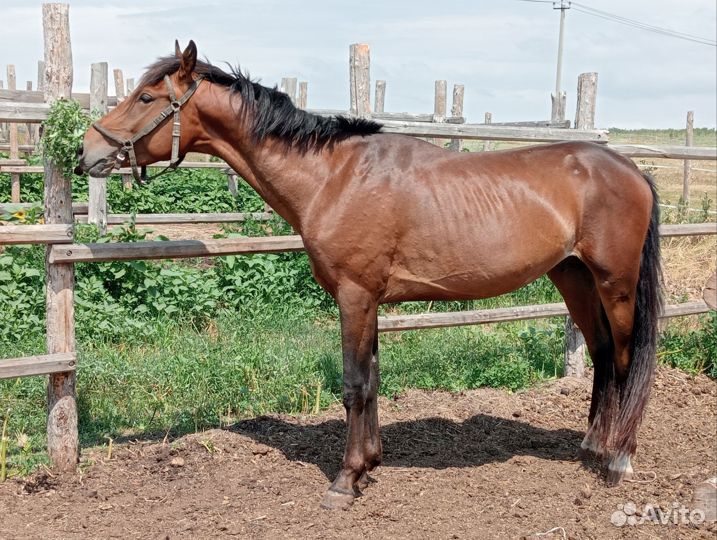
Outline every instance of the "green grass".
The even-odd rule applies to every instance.
[[[338,321],[331,314],[301,310],[276,311],[263,304],[237,312],[221,311],[204,327],[158,319],[145,339],[96,340],[86,339],[79,342],[78,397],[81,442],[84,447],[105,444],[109,438],[120,439],[176,437],[181,434],[226,424],[239,418],[273,412],[310,413],[319,386],[322,409],[341,399],[341,357]],[[462,390],[486,386],[517,390],[561,374],[564,335],[562,318],[489,325],[381,334],[380,345],[383,396],[394,396],[410,388]],[[8,463],[11,475],[26,474],[39,463],[45,463],[45,378],[35,377],[0,381],[0,423],[9,411],[10,450]],[[691,330],[669,326],[665,333],[660,353],[661,362],[693,372],[705,371],[717,377],[714,361],[717,351],[717,317],[713,314]],[[12,356],[20,348],[31,353],[44,351],[42,335],[33,339],[0,347],[0,357]]]

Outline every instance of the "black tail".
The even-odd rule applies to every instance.
[[[651,392],[656,366],[656,354],[659,317],[662,311],[662,278],[659,231],[660,216],[659,199],[653,178],[648,174],[643,174],[651,189],[653,198],[650,224],[642,251],[636,297],[631,348],[631,362],[627,380],[620,385],[619,412],[613,428],[615,451],[631,454],[635,452],[637,431],[642,421],[645,409]]]

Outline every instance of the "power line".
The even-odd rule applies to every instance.
[[[577,2],[572,2],[572,5],[576,11],[621,24],[667,36],[694,42],[711,46],[717,46],[717,42],[703,37],[676,31],[666,28],[653,25],[624,17],[590,7]]]

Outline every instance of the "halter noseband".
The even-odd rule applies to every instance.
[[[91,126],[105,137],[122,145],[116,157],[116,165],[117,169],[128,155],[134,178],[140,183],[145,183],[171,170],[175,170],[184,158],[179,156],[179,148],[181,128],[180,119],[180,109],[193,95],[203,80],[203,76],[199,75],[192,83],[184,94],[178,100],[169,75],[165,75],[164,80],[167,87],[171,103],[164,109],[151,121],[129,139],[120,138],[95,122]],[[171,159],[169,164],[165,169],[150,177],[146,177],[146,166],[141,166],[141,175],[138,167],[134,145],[138,141],[153,131],[167,118],[173,114]]]

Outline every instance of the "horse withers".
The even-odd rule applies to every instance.
[[[572,317],[582,331],[595,367],[588,429],[581,448],[610,458],[606,477],[612,484],[633,473],[630,461],[654,376],[657,323],[661,305],[658,202],[653,181],[628,159],[600,145],[584,142],[568,142],[479,154],[450,152],[415,138],[381,132],[381,125],[363,119],[317,116],[296,108],[285,94],[251,81],[237,69],[229,73],[198,59],[196,45],[191,41],[186,49],[152,63],[133,93],[86,132],[78,169],[103,177],[117,165],[138,168],[169,158],[175,164],[190,150],[224,158],[302,237],[316,280],[337,301],[340,310],[344,389],[348,436],[340,472],[326,493],[323,505],[330,508],[346,508],[368,482],[367,474],[381,462],[377,393],[380,378],[377,315],[379,304],[417,300],[460,300],[490,297],[517,289],[546,273],[562,294]]]

